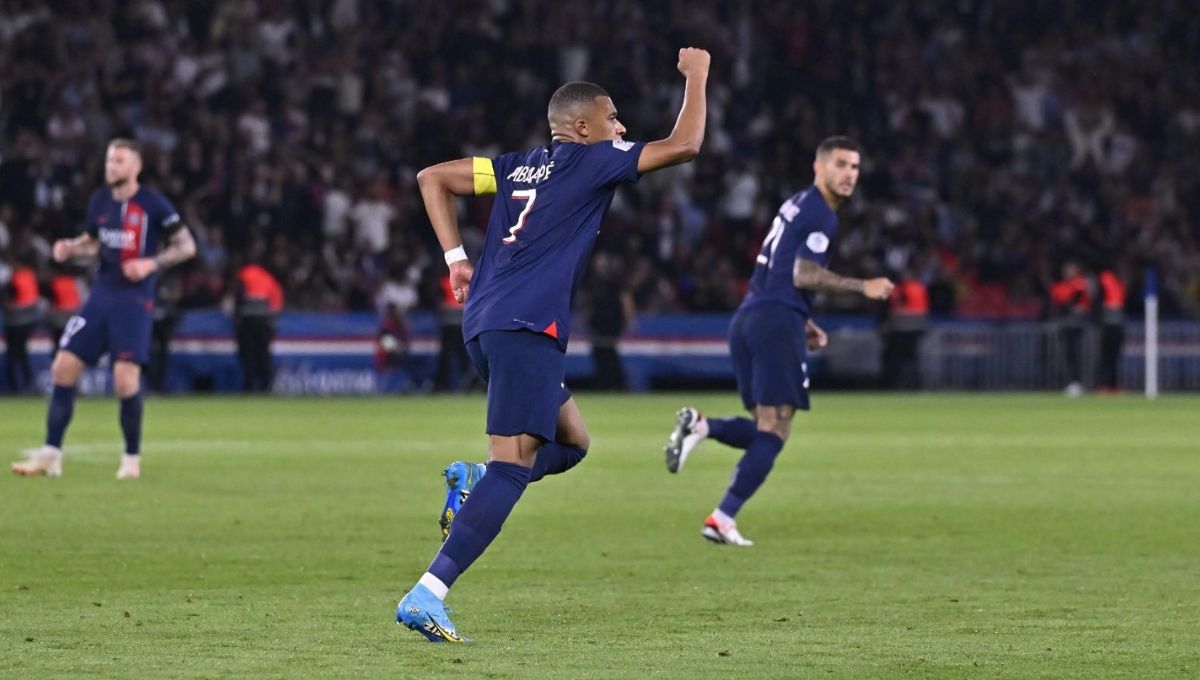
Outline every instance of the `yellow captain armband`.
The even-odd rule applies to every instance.
[[[497,185],[492,162],[490,158],[473,157],[473,165],[474,191],[476,195],[486,195],[495,194],[497,190]]]

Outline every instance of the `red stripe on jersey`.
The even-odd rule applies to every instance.
[[[126,245],[121,251],[121,258],[122,262],[142,256],[147,226],[148,216],[145,210],[139,205],[131,201],[126,203],[123,209],[122,223],[123,241]]]
[[[541,332],[553,338],[557,339],[558,337],[557,325],[556,321],[552,321],[552,323]]]

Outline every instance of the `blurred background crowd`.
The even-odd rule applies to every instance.
[[[677,48],[693,44],[713,51],[707,140],[696,163],[650,176],[618,195],[601,237],[598,280],[619,282],[638,313],[730,310],[738,304],[762,239],[781,200],[810,183],[813,150],[829,134],[847,134],[864,144],[861,189],[842,213],[842,236],[833,269],[851,275],[915,276],[928,287],[930,312],[966,318],[1037,319],[1048,311],[1050,286],[1067,260],[1118,273],[1134,291],[1150,264],[1161,272],[1163,311],[1171,315],[1200,315],[1200,68],[1200,16],[1186,0],[829,0],[557,2],[553,0],[64,0],[56,3],[0,1],[0,276],[22,263],[34,269],[52,296],[54,276],[86,274],[52,266],[48,244],[81,231],[87,196],[101,183],[104,146],[115,135],[132,136],[146,148],[143,181],[169,195],[195,233],[201,254],[164,283],[164,295],[184,309],[220,306],[241,262],[259,262],[280,280],[287,309],[325,311],[437,308],[443,263],[417,191],[415,173],[427,165],[464,156],[488,156],[547,143],[546,102],[557,85],[576,78],[598,82],[612,94],[630,139],[653,140],[669,134],[683,83],[674,67]],[[476,252],[491,198],[466,200],[460,213],[468,252]],[[830,299],[825,308],[863,311],[859,299]],[[1140,295],[1129,295],[1127,309],[1136,313]]]

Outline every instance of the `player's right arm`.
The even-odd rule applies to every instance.
[[[689,161],[698,155],[704,138],[706,119],[706,103],[705,94],[711,56],[706,50],[688,47],[680,50],[677,68],[685,77],[684,99],[675,127],[667,138],[646,144],[639,157],[637,169],[640,174]]]
[[[492,159],[480,158],[464,158],[427,167],[418,173],[417,180],[428,216],[443,251],[449,269],[451,289],[457,302],[464,303],[466,299],[473,268],[465,253],[457,224],[456,198],[462,196],[493,194],[497,191]]]
[[[85,233],[73,239],[61,239],[54,242],[52,255],[56,262],[64,262],[75,257],[93,258],[99,253],[100,241],[89,233]]]
[[[822,292],[849,292],[858,293],[875,300],[887,300],[895,284],[885,277],[866,279],[847,277],[836,274],[813,261],[802,257],[797,257],[793,269],[793,282],[795,287]]]

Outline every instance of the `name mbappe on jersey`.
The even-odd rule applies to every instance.
[[[644,143],[617,141],[590,144],[556,143],[528,151],[509,153],[490,159],[474,158],[476,193],[490,193],[493,188],[496,194],[481,255],[475,259],[475,270],[464,314],[464,336],[468,341],[483,331],[526,329],[551,335],[565,348],[570,333],[572,300],[618,185],[638,181],[637,164]]]

